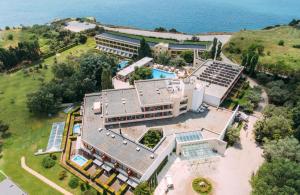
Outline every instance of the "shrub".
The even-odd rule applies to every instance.
[[[44,158],[42,162],[43,167],[46,168],[50,168],[54,166],[55,165],[55,161],[49,156],[48,156]]]
[[[9,34],[7,37],[8,40],[13,40],[13,38],[14,38],[12,34]]]
[[[60,172],[59,175],[59,180],[65,180],[63,179],[67,177],[67,172],[64,170]]]
[[[56,154],[50,154],[50,156],[53,160],[57,160],[57,158]]]
[[[74,189],[78,187],[79,183],[79,182],[78,178],[74,177],[72,177],[69,182],[68,184],[70,188]]]
[[[225,139],[227,142],[229,146],[231,146],[238,142],[240,139],[240,129],[231,127],[230,126],[225,135]]]
[[[84,183],[80,183],[80,189],[82,192],[86,191],[86,187]]]
[[[293,49],[294,48],[300,49],[300,44],[296,44],[298,45],[293,45]]]
[[[192,185],[193,188],[196,192],[201,194],[202,193],[210,193],[212,190],[212,185],[207,179],[203,178],[197,178],[193,180]]]
[[[285,42],[282,40],[281,39],[278,43],[279,46],[284,46]]]

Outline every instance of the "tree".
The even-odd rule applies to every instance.
[[[194,52],[189,50],[185,50],[187,51],[183,51],[181,54],[181,58],[183,58],[184,59],[186,63],[192,63],[194,59]]]
[[[168,65],[171,59],[171,56],[166,52],[160,52],[156,58],[156,62],[159,64],[166,65]]]
[[[60,79],[63,80],[72,76],[75,72],[75,71],[74,67],[68,64],[64,63],[59,63],[61,64],[55,64],[52,69],[52,71],[56,79]]]
[[[101,79],[101,84],[102,90],[107,89],[112,89],[113,87],[111,75],[111,72],[109,70],[105,69],[103,69]]]
[[[217,52],[216,57],[219,58],[221,57],[222,47],[222,42],[219,41],[217,47]]]
[[[181,67],[185,65],[185,60],[184,59],[180,57],[176,57],[176,58],[171,59],[169,63],[169,65],[176,67]]]
[[[140,47],[138,51],[138,59],[141,59],[145,57],[151,57],[152,55],[152,53],[149,45],[143,37],[140,42]]]
[[[174,28],[172,28],[168,31],[172,33],[177,33],[178,31]]]
[[[79,184],[79,180],[75,177],[72,177],[69,181],[68,186],[69,184],[69,187],[73,189],[77,188]]]
[[[285,43],[284,40],[280,40],[278,43],[279,46],[284,46]]]
[[[288,119],[283,116],[271,116],[273,117],[263,119],[259,121],[258,120],[254,126],[255,130],[255,138],[258,143],[263,143],[265,139],[274,140],[278,140],[284,138],[293,134],[292,125],[292,120]]]
[[[287,102],[288,96],[287,94],[290,92],[287,90],[287,85],[281,80],[276,80],[278,81],[274,81],[267,83],[267,90],[268,96],[270,100],[270,102],[276,105],[283,105],[286,100]]]
[[[260,167],[255,176],[253,176],[251,180],[252,190],[252,195],[260,195],[289,194],[299,194],[300,190],[300,166],[298,163],[285,159],[279,159],[271,162],[266,162]]]
[[[294,161],[299,163],[300,161],[300,145],[298,140],[293,137],[285,137],[287,138],[277,140],[267,141],[264,145],[264,157],[268,162],[272,161],[276,159],[284,158],[289,160]]]
[[[166,32],[168,31],[164,28],[162,27],[158,27],[153,30],[156,32]]]
[[[239,142],[240,140],[240,129],[232,127],[229,127],[226,132],[225,137],[226,142],[227,140],[228,145],[233,146],[234,144]]]
[[[142,80],[151,79],[153,78],[152,73],[152,72],[151,68],[145,67],[135,67],[135,69],[131,76],[130,77],[129,81],[131,85],[133,85],[135,80]]]
[[[151,195],[151,191],[149,186],[147,182],[143,182],[139,184],[135,189],[133,193],[135,194],[133,195]]]
[[[5,123],[1,120],[0,121],[0,134],[1,138],[3,138],[7,136],[8,135],[9,125]],[[1,140],[0,142],[1,144]]]
[[[197,42],[200,40],[197,36],[193,35],[191,39],[192,41]]]
[[[213,44],[211,50],[211,58],[214,59],[216,54],[217,49],[218,39],[215,37],[213,40]]]
[[[42,163],[43,167],[48,169],[49,168],[53,167],[55,164],[55,160],[53,160],[50,156],[46,156],[45,158],[44,156]]]
[[[11,34],[10,33],[7,37],[8,40],[13,40],[14,36]]]

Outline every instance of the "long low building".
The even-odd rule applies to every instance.
[[[113,54],[121,56],[127,58],[131,58],[138,55],[138,51],[140,46],[140,39],[135,38],[131,38],[126,36],[106,32],[95,36],[95,39],[97,46],[96,48],[104,52]],[[170,55],[174,57],[181,54],[184,51],[188,50],[192,51],[196,50],[200,52],[210,49],[207,44],[199,44],[195,43],[191,44],[187,43],[160,43],[148,42],[148,43],[152,50],[155,55],[157,55],[161,52],[166,52],[170,54]]]

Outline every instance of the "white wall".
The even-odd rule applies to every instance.
[[[224,138],[228,127],[231,126],[234,121],[235,118],[238,112],[239,108],[239,106],[237,106],[237,107],[228,121],[225,127],[221,133],[219,137],[220,140],[223,140]]]
[[[221,99],[217,97],[211,95],[205,94],[204,95],[204,99],[203,101],[208,104],[212,106],[219,107],[220,103],[221,103]]]
[[[140,181],[146,181],[151,177],[158,167],[167,156],[172,153],[172,152],[175,147],[175,136],[171,134],[172,138],[167,146],[164,151],[157,156],[156,159],[141,178]]]
[[[194,111],[198,111],[197,110],[201,105],[203,101],[204,97],[204,88],[199,86],[200,87],[195,88],[193,92],[192,103],[192,108],[190,108]]]

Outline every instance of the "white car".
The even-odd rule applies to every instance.
[[[166,175],[165,178],[168,190],[169,189],[175,188],[174,187],[174,186],[172,178],[170,175]]]

